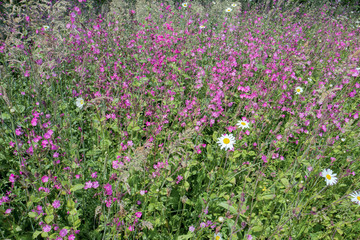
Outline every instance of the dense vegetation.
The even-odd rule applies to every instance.
[[[360,166],[359,94],[360,88],[360,23],[356,12],[342,11],[340,6],[329,2],[316,8],[311,5],[293,5],[281,0],[261,4],[249,2],[211,1],[202,3],[194,1],[178,3],[168,0],[161,3],[141,0],[132,5],[124,1],[113,1],[106,13],[95,15],[96,8],[88,1],[42,1],[27,1],[2,18],[7,37],[0,44],[0,235],[3,239],[227,239],[356,239],[360,233],[360,187],[358,170]]]

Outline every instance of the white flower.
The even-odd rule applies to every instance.
[[[314,81],[310,78],[307,79],[311,82]]]
[[[216,2],[215,1],[212,2],[215,6]]]
[[[183,3],[182,5],[183,7],[187,7],[187,3]]]
[[[333,87],[332,83],[331,85],[330,83],[330,87]]]
[[[354,197],[350,200],[360,205],[360,193],[359,192],[355,192],[351,194],[351,196]]]
[[[356,68],[356,70],[360,72],[360,68]]]
[[[326,181],[326,184],[329,185],[334,185],[337,181],[336,173],[335,175],[332,171],[333,170],[328,169],[324,169],[322,172],[322,177],[324,177]]]
[[[296,94],[299,94],[303,92],[303,89],[300,87],[298,87],[294,90],[296,90]]]
[[[249,128],[249,123],[246,121],[239,121],[236,125],[240,126],[238,127],[244,129],[245,128]]]
[[[228,8],[224,11],[229,12],[233,11],[232,10],[231,8]]]
[[[80,108],[81,110],[84,104],[84,100],[81,98],[77,98],[76,101],[76,106]]]
[[[45,29],[43,30],[48,30],[50,27],[46,25],[42,27]]]
[[[343,141],[347,140],[345,138],[341,138],[341,141],[345,142]]]
[[[200,29],[202,29],[206,27],[204,25],[200,25]]]
[[[224,217],[220,216],[218,219],[218,221],[222,223],[223,221],[224,223]]]
[[[233,145],[235,144],[235,137],[231,134],[225,134],[227,135],[218,138],[218,143],[220,147],[221,145],[221,149],[225,148],[226,150],[229,149],[233,149]]]
[[[219,233],[215,234],[214,233],[215,240],[222,240],[221,234]]]
[[[230,6],[235,7],[238,5],[234,3]]]

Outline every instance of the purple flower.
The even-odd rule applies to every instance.
[[[96,189],[97,187],[98,189],[99,185],[98,181],[96,181],[92,183],[92,187]]]
[[[190,232],[194,232],[195,228],[194,226],[190,226],[189,229]]]
[[[49,225],[45,225],[42,230],[45,232],[49,232],[51,230],[51,226]]]
[[[97,178],[97,172],[93,172],[91,175],[92,178]]]
[[[142,214],[142,212],[136,212],[135,214],[137,218],[141,218]]]
[[[74,240],[75,238],[75,237],[72,233],[70,236],[69,234],[68,240]]]
[[[52,204],[52,206],[56,209],[60,207],[60,201],[59,200],[55,200]]]
[[[12,210],[13,209],[6,209],[5,212],[5,214],[10,214]]]
[[[59,234],[61,237],[65,237],[67,235],[68,231],[68,230],[64,228],[65,229],[60,230]]]
[[[48,176],[43,176],[41,179],[43,183],[44,183],[48,182],[49,178]]]
[[[200,227],[203,228],[207,225],[205,224],[207,223],[203,222],[201,224],[200,222]]]
[[[85,189],[92,188],[92,182],[90,181],[88,182],[86,182],[84,188]]]

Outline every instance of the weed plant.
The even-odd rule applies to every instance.
[[[2,239],[180,239],[358,239],[360,232],[360,192],[359,173],[360,161],[359,82],[360,28],[357,17],[349,12],[334,15],[338,5],[325,4],[317,9],[291,5],[291,1],[267,1],[265,5],[255,5],[249,1],[207,1],[204,6],[195,0],[181,3],[138,0],[133,8],[122,0],[112,1],[108,12],[92,16],[90,0],[65,1],[33,0],[14,8],[2,19],[8,35],[0,44],[0,129],[0,235]]]

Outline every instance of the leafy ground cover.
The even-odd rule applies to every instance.
[[[360,138],[359,122],[360,28],[356,15],[334,15],[334,5],[326,4],[316,10],[279,1],[267,6],[251,5],[247,2],[209,2],[205,7],[195,1],[175,5],[172,1],[156,2],[138,0],[133,10],[122,1],[113,2],[109,15],[92,18],[81,11],[92,7],[86,0],[71,3],[64,1],[37,1],[26,5],[26,10],[9,17],[17,23],[9,28],[10,35],[0,46],[1,71],[0,82],[1,119],[0,144],[0,234],[2,239],[217,239],[357,239],[360,233],[360,186],[359,182]]]

